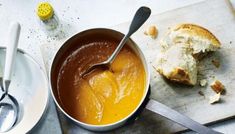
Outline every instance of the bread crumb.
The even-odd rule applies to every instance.
[[[213,90],[218,94],[218,93],[222,93],[225,89],[225,86],[218,80],[216,80],[210,85]]]
[[[218,60],[214,59],[211,61],[216,68],[219,68],[220,66],[220,62]]]
[[[156,38],[158,34],[158,30],[157,30],[156,26],[152,26],[154,25],[151,26],[150,25],[144,33],[146,35],[150,36],[151,38],[156,39]]]
[[[202,91],[198,91],[198,94],[202,96],[205,96],[203,92]]]
[[[220,93],[219,93],[217,94],[216,94],[212,96],[210,96],[209,103],[212,104],[213,104],[220,101]]]
[[[206,87],[207,81],[206,79],[205,79],[200,80],[200,84],[199,82],[200,86],[204,87],[205,85]]]

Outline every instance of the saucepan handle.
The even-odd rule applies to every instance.
[[[160,115],[167,118],[192,130],[201,134],[222,134],[222,133],[215,131],[205,126],[204,126],[197,122],[182,114],[170,108],[165,105],[158,102],[154,100],[150,99],[146,106],[146,110],[147,109]]]

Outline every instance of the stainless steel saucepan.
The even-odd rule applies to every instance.
[[[132,117],[144,102],[144,100],[148,100],[147,105],[146,103],[145,108],[156,113],[169,119],[190,129],[199,133],[213,134],[220,133],[215,131],[214,131],[202,125],[186,116],[181,114],[174,110],[152,99],[148,99],[148,91],[151,89],[149,88],[150,82],[150,71],[145,57],[141,50],[138,46],[133,40],[129,39],[126,44],[127,45],[136,53],[143,63],[146,74],[146,83],[143,96],[141,100],[138,105],[133,112],[132,112],[126,117],[114,123],[105,125],[94,125],[85,123],[78,120],[74,118],[66,112],[60,104],[59,102],[58,93],[56,88],[56,84],[57,84],[56,80],[58,76],[58,69],[56,69],[56,67],[61,66],[59,61],[73,48],[76,47],[77,43],[78,42],[87,38],[94,35],[107,36],[120,40],[123,38],[124,34],[121,33],[117,31],[110,29],[106,29],[98,28],[96,29],[90,29],[79,33],[75,35],[69,39],[63,44],[54,57],[53,61],[50,68],[50,78],[51,92],[53,96],[53,98],[57,106],[70,120],[86,129],[96,131],[105,131],[114,129],[123,125]]]

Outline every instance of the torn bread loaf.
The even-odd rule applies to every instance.
[[[181,24],[172,29],[166,36],[159,44],[163,47],[163,51],[161,53],[156,66],[158,72],[167,78],[171,80],[186,84],[193,85],[197,84],[197,68],[196,63],[199,57],[204,54],[211,51],[215,51],[221,47],[219,46],[221,46],[219,41],[213,34],[203,27],[192,24]]]
[[[183,43],[190,49],[191,49],[193,55],[196,55],[201,54],[206,52],[215,51],[220,48],[221,45],[219,41],[211,32],[204,28],[200,26],[193,24],[182,24],[177,26],[171,30],[170,31],[161,42],[161,46],[165,47],[163,48],[168,48],[173,45],[181,43]]]
[[[159,73],[163,75],[167,78],[173,81],[179,82],[191,85],[195,85],[197,81],[197,72],[196,61],[191,54],[184,50],[186,49],[183,44],[178,44],[180,45],[175,45],[166,50],[164,53],[161,53],[157,68],[156,68]]]

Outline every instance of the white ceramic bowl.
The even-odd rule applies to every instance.
[[[15,97],[19,104],[19,114],[18,119],[15,126],[10,130],[3,134],[22,134],[30,132],[31,129],[39,122],[42,117],[46,112],[48,101],[49,96],[48,85],[48,80],[46,76],[46,74],[41,65],[37,63],[35,59],[28,54],[19,48],[18,51],[16,55],[15,63],[12,72],[11,83],[9,87],[9,94]],[[4,47],[0,47],[0,65],[4,71],[6,50]],[[2,91],[0,91],[0,94],[2,94]]]

